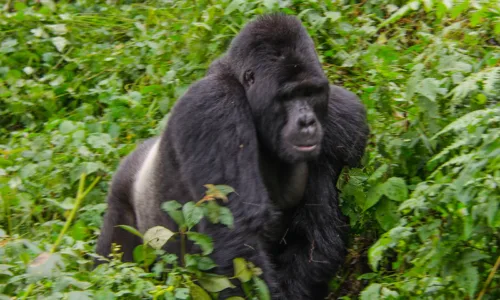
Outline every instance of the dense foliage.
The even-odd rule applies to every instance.
[[[207,299],[208,294],[191,280],[212,267],[208,258],[187,256],[186,267],[173,268],[167,279],[160,264],[150,271],[146,250],[138,254],[138,264],[113,262],[91,271],[92,254],[105,207],[104,201],[109,181],[120,159],[130,152],[140,140],[156,134],[163,128],[173,104],[192,82],[203,76],[210,62],[222,53],[238,30],[256,15],[277,10],[300,16],[315,40],[321,60],[331,81],[357,93],[367,107],[372,134],[362,169],[346,170],[341,182],[343,212],[350,217],[352,240],[346,266],[331,283],[331,298],[394,299],[420,298],[435,299],[500,299],[500,143],[500,4],[496,1],[406,1],[225,0],[133,1],[129,0],[9,1],[0,12],[0,255],[0,299],[38,297],[42,299],[105,299],[124,298]],[[242,261],[234,264],[258,280],[258,269],[253,276]],[[172,257],[162,253],[164,262],[172,262]],[[156,236],[170,235],[162,229]]]

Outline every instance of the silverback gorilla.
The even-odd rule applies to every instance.
[[[229,275],[233,273],[232,259],[242,257],[260,267],[274,299],[323,299],[327,294],[328,282],[342,263],[346,252],[346,223],[339,209],[336,183],[343,167],[358,164],[365,148],[368,132],[364,107],[353,93],[329,83],[322,69],[312,40],[298,19],[291,16],[276,14],[261,17],[247,25],[235,38],[226,54],[211,65],[205,77],[193,84],[175,106],[165,131],[160,137],[147,140],[123,161],[113,179],[108,197],[108,208],[96,251],[103,256],[109,255],[112,242],[122,245],[124,260],[132,261],[132,249],[142,241],[115,225],[131,225],[143,232],[157,224],[175,230],[177,226],[160,207],[162,202],[174,199],[182,203],[201,199],[205,191],[204,184],[226,184],[237,190],[229,196],[228,206],[234,215],[234,229],[203,222],[197,230],[213,237],[215,249],[211,256],[217,264],[216,273]],[[243,295],[240,287],[223,291],[224,296]],[[165,250],[178,254],[178,244],[174,241],[167,243]]]

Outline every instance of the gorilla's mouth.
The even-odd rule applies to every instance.
[[[314,144],[312,145],[294,145],[293,147],[297,150],[303,152],[310,152],[316,149],[317,145],[318,144]]]

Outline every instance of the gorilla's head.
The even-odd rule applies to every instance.
[[[319,62],[312,40],[300,22],[295,17],[283,15],[268,15],[249,23],[233,41],[228,53],[228,60],[236,76],[245,89],[248,101],[251,107],[260,142],[266,150],[277,155],[281,159],[291,163],[313,159],[319,155],[323,134],[323,128],[328,108],[329,84]]]

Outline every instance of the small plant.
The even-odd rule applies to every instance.
[[[162,207],[177,224],[179,228],[179,232],[173,232],[164,226],[156,226],[149,229],[143,234],[133,227],[125,225],[118,226],[143,239],[143,243],[135,248],[133,252],[134,261],[148,273],[150,266],[154,265],[152,272],[160,277],[168,273],[165,285],[158,285],[150,292],[155,300],[160,297],[164,299],[188,299],[188,294],[195,300],[211,299],[223,290],[235,287],[231,281],[232,278],[241,281],[243,289],[248,299],[270,299],[269,291],[264,281],[258,277],[263,273],[259,268],[242,258],[233,259],[234,271],[234,277],[228,277],[207,272],[217,266],[209,256],[213,251],[213,243],[210,236],[192,230],[201,222],[204,216],[210,223],[227,225],[231,229],[233,225],[233,217],[229,209],[218,204],[217,200],[228,201],[227,195],[234,191],[230,186],[206,184],[207,190],[205,196],[197,202],[188,202],[183,205],[174,200],[165,202]],[[175,238],[180,239],[180,257],[161,250],[166,243]],[[194,242],[201,250],[201,254],[191,254],[186,252],[186,240]],[[119,247],[115,247],[112,252],[111,267],[115,266],[120,259]],[[243,299],[239,297],[231,297],[232,300]]]

